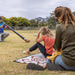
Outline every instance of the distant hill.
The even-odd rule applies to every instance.
[[[36,19],[35,17],[35,21],[43,22],[47,23],[47,21],[49,18],[50,17],[43,18],[41,17],[37,17]]]

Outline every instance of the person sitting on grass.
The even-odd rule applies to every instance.
[[[8,32],[4,32],[4,29],[8,28],[7,27],[3,22],[3,20],[1,16],[0,18],[0,42],[3,42],[6,37],[8,37],[9,33]]]
[[[38,42],[26,51],[26,54],[28,54],[33,51],[37,49],[38,47],[40,51],[45,57],[49,56],[52,56],[53,51],[53,47],[55,40],[53,35],[49,29],[50,28],[42,27],[39,31],[37,37],[36,38],[36,42]],[[44,41],[44,47],[40,42]],[[40,34],[42,34],[41,38],[40,39]]]
[[[61,55],[57,56],[54,61],[54,64],[50,62],[51,63],[45,63],[42,65],[41,66],[39,65],[29,63],[27,66],[27,69],[38,70],[45,70],[43,69],[48,68],[50,70],[66,70],[75,71],[75,20],[74,16],[71,11],[68,7],[64,7],[60,6],[61,7],[57,7],[55,10],[55,16],[59,23],[60,23],[56,28],[56,35],[54,47],[56,51],[57,50],[60,51],[58,50],[62,49]]]

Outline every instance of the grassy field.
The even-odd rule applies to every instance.
[[[75,75],[75,72],[69,71],[48,71],[47,69],[43,71],[36,71],[30,70],[26,70],[26,64],[24,64],[13,62],[15,60],[26,56],[27,55],[23,54],[23,51],[27,50],[28,48],[32,46],[35,42],[36,35],[35,37],[34,34],[38,31],[31,30],[27,31],[16,31],[25,37],[31,40],[31,42],[29,43],[24,42],[23,40],[14,33],[11,31],[5,31],[10,33],[10,36],[4,40],[6,41],[4,42],[0,42],[0,75]],[[39,52],[39,50],[35,51],[30,54],[34,54]]]

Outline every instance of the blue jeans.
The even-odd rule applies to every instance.
[[[62,59],[62,56],[60,55],[58,56],[57,56],[55,60],[55,64],[58,64],[65,68],[67,70],[75,71],[75,67],[71,67],[65,64],[64,63]]]

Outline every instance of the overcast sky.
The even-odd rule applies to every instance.
[[[13,17],[11,16],[16,17],[24,17],[28,19],[32,19],[37,17],[41,17],[46,18],[44,17],[50,16],[50,12],[54,11],[54,9],[58,6],[65,6],[69,7],[72,11],[75,11],[75,0],[0,0],[0,16],[4,16],[8,18]]]

